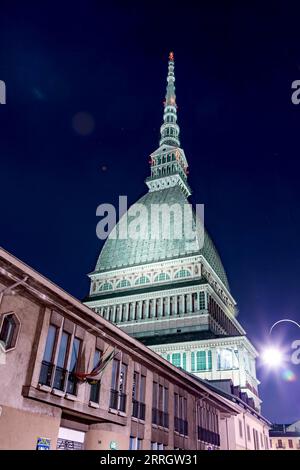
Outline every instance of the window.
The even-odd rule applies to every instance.
[[[53,387],[58,390],[63,391],[65,386],[65,380],[67,371],[66,370],[67,360],[67,356],[70,340],[70,334],[63,331],[61,339],[60,344],[57,363],[55,371]]]
[[[117,283],[116,288],[118,288],[129,287],[131,285],[129,281],[127,279],[123,279],[121,280]]]
[[[40,374],[39,383],[51,387],[51,382],[54,365],[54,357],[55,347],[57,339],[58,333],[58,328],[50,323],[47,336],[45,349],[42,364]]]
[[[155,442],[151,442],[151,450],[164,450],[165,446],[161,443]]]
[[[182,356],[183,362],[182,366],[185,371],[187,367],[186,360],[186,353],[184,352]]]
[[[175,279],[180,278],[187,277],[191,276],[191,272],[190,271],[185,269],[180,269],[182,270],[177,271],[174,277]]]
[[[99,290],[99,291],[103,291],[112,290],[113,288],[112,284],[109,282],[105,282],[101,284]]]
[[[200,351],[194,352],[194,350],[191,354],[191,371],[194,372],[201,371],[212,370],[212,354],[211,350],[207,350],[209,351]]]
[[[213,406],[204,401],[202,401],[197,407],[197,437],[199,441],[202,441],[202,443],[210,444],[219,448],[220,444],[220,438],[218,420],[218,414],[217,409]],[[205,447],[201,447],[202,449]]]
[[[77,380],[75,376],[75,374],[78,362],[80,350],[81,341],[77,338],[74,338],[72,348],[70,367],[67,384],[67,393],[74,395],[76,394],[77,384]]]
[[[129,450],[138,450],[142,449],[142,439],[136,437],[130,436],[130,439]]]
[[[243,429],[242,422],[243,421],[239,420],[239,434],[242,439],[243,437]]]
[[[264,444],[263,435],[264,434],[260,433],[261,445],[262,449],[264,446]]]
[[[210,350],[208,350],[207,353],[208,366],[208,370],[212,370],[212,351]]]
[[[251,437],[250,428],[248,424],[247,427],[247,440],[250,441],[251,441]]]
[[[206,370],[206,351],[198,351],[197,354],[197,370]]]
[[[168,388],[156,382],[153,382],[152,409],[152,423],[163,427],[168,428],[169,426],[169,419],[168,408],[169,404],[168,395]]]
[[[194,372],[196,370],[195,365],[195,352],[192,352],[191,355],[191,371]]]
[[[173,353],[172,356],[172,364],[178,367],[181,367],[181,354],[179,353]]]
[[[289,448],[292,449],[293,447],[293,441],[294,440],[290,439],[288,441]]]
[[[110,408],[112,408],[120,411],[125,412],[126,406],[126,391],[127,369],[127,365],[121,362],[117,359],[113,359],[112,372],[111,392],[110,399]]]
[[[53,362],[54,358],[54,349],[57,333],[57,329],[54,325],[50,325],[48,331],[47,337],[45,350],[43,359],[49,363]]]
[[[278,446],[276,447],[280,448],[283,448],[283,444],[282,439],[278,439]]]
[[[78,338],[65,331],[63,325],[59,328],[54,325],[50,324],[48,330],[43,358],[39,379],[39,383],[52,388],[75,396],[77,392],[77,386],[78,380],[75,375],[81,352],[81,340]]]
[[[170,275],[166,273],[163,272],[155,276],[154,281],[155,282],[159,282],[163,281],[170,280]]]
[[[95,382],[97,383],[92,383],[90,386],[90,401],[94,403],[99,403],[100,387],[100,381]],[[101,358],[101,354],[100,350],[97,350],[96,348],[94,356],[93,368],[96,368],[99,364]]]
[[[257,430],[253,429],[253,436],[254,446],[255,450],[259,450],[260,446],[259,448],[259,441],[258,434]]]
[[[199,309],[202,310],[206,308],[205,301],[205,292],[199,292]]]
[[[148,283],[150,283],[150,278],[147,276],[143,276],[139,277],[135,282],[135,285],[142,285]]]
[[[132,416],[139,419],[144,420],[145,418],[145,391],[146,377],[137,372],[134,372],[133,380],[132,399]]]
[[[19,329],[20,323],[15,314],[11,313],[4,316],[1,328],[0,335],[0,339],[4,344],[5,350],[8,350],[14,348],[16,343],[18,333]]]
[[[236,351],[231,349],[223,348],[225,349],[217,350],[217,358],[218,368],[219,370],[223,370],[238,369],[239,364],[238,363],[238,351]]]
[[[174,397],[174,431],[185,436],[189,435],[188,434],[187,411],[187,399],[175,392]]]

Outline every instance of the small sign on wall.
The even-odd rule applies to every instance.
[[[111,441],[110,444],[110,449],[113,450],[118,450],[118,445],[116,441]]]
[[[37,440],[36,450],[50,450],[50,446],[51,440],[48,438],[39,437]]]

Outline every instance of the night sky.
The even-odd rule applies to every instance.
[[[291,83],[300,78],[300,49],[299,6],[270,2],[264,6],[252,2],[220,3],[209,2],[197,7],[182,1],[182,7],[168,1],[169,8],[145,3],[86,1],[46,2],[0,2],[0,77],[7,85],[7,104],[0,106],[1,203],[0,242],[3,247],[80,299],[88,293],[89,283],[86,274],[93,270],[101,245],[96,236],[96,207],[103,202],[117,204],[119,195],[127,195],[131,204],[147,191],[144,180],[149,174],[149,154],[157,148],[162,117],[166,80],[168,51],[173,50],[175,55],[176,89],[181,140],[190,166],[189,182],[193,190],[193,202],[204,203],[206,225],[219,251],[228,275],[231,291],[238,303],[240,321],[258,350],[269,342],[281,343],[289,349],[291,341],[300,337],[300,330],[294,326],[280,325],[270,337],[269,328],[277,319],[288,318],[299,321],[300,301],[299,289],[300,269],[299,248],[300,232],[299,141],[300,107],[291,103]],[[269,372],[258,362],[258,372],[265,416],[277,422],[291,422],[300,418],[300,365],[287,368],[292,370],[283,377],[283,369]]]

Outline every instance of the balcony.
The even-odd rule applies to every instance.
[[[113,389],[111,389],[110,400],[110,408],[113,409],[123,412],[125,412],[126,408],[126,394],[125,394]]]
[[[188,423],[187,421],[177,417],[174,417],[174,431],[177,432],[182,435],[187,436],[188,434]]]
[[[132,404],[132,417],[143,420],[145,420],[145,404],[136,400],[133,399]]]
[[[158,409],[154,408],[152,410],[152,424],[155,424],[162,427],[167,428],[169,427],[169,417],[168,413],[166,413]]]
[[[220,436],[219,434],[212,431],[206,429],[200,426],[198,426],[198,440],[214,445],[219,447],[220,445]]]

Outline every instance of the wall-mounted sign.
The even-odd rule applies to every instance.
[[[48,438],[39,437],[37,440],[36,450],[50,450],[50,444],[51,440]]]
[[[58,438],[57,443],[57,450],[83,450],[84,448],[84,447],[83,443],[66,439],[64,439]]]
[[[116,450],[118,449],[118,445],[116,441],[111,441],[110,444],[110,449],[112,450]]]

